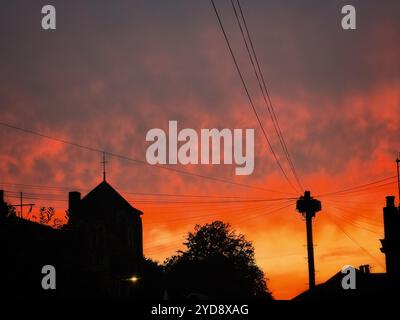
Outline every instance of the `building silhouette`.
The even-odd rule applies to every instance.
[[[98,297],[123,298],[136,297],[141,287],[140,279],[142,271],[143,253],[141,211],[133,207],[108,183],[104,180],[90,192],[82,198],[79,192],[69,192],[69,199],[68,210],[69,219],[68,223],[60,229],[54,229],[50,227],[14,216],[6,216],[7,209],[2,191],[0,202],[1,211],[0,232],[0,251],[1,259],[0,270],[2,275],[7,275],[0,288],[4,296],[20,298],[47,298],[74,297],[91,298]],[[41,281],[44,276],[41,272],[43,265],[53,265],[56,270],[56,290],[42,290]]]
[[[105,179],[84,197],[78,192],[70,192],[68,203],[68,223],[61,228],[57,229],[11,215],[4,200],[4,192],[0,190],[0,272],[1,278],[0,293],[3,297],[33,299],[83,298],[127,298],[132,299],[153,298],[161,298],[164,291],[163,276],[154,264],[150,264],[143,258],[142,212],[131,206]],[[393,299],[400,284],[400,207],[395,207],[395,197],[388,196],[383,210],[384,224],[384,237],[381,241],[386,260],[386,273],[372,273],[368,264],[355,269],[356,281],[356,289],[343,289],[342,280],[345,275],[339,271],[327,281],[294,297],[295,301],[339,299]],[[44,276],[41,269],[46,265],[53,265],[56,270],[56,290],[43,290],[41,283]]]
[[[381,240],[382,247],[381,250],[385,255],[386,265],[386,272],[389,277],[394,279],[399,280],[400,276],[400,207],[395,206],[395,196],[387,196],[387,206],[383,209],[384,227],[384,239]]]
[[[395,206],[395,196],[386,196],[386,205],[383,209],[384,231],[384,239],[380,240],[382,245],[381,251],[385,254],[386,264],[386,273],[371,273],[369,265],[363,265],[355,269],[356,288],[345,290],[342,286],[342,280],[345,274],[340,271],[325,282],[316,286],[313,290],[308,290],[295,297],[293,300],[299,301],[308,300],[330,300],[334,299],[345,300],[382,299],[392,299],[397,296],[398,290],[400,283],[400,207]]]

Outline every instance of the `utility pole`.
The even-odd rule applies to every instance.
[[[315,275],[314,252],[313,242],[312,227],[312,220],[315,216],[316,212],[321,211],[321,202],[318,200],[311,197],[310,191],[305,191],[303,196],[300,197],[296,204],[296,209],[302,214],[306,221],[307,243],[308,262],[309,284],[309,289],[311,290],[315,288]]]
[[[396,158],[397,170],[397,174],[398,190],[398,198],[399,208],[400,206],[400,168],[399,170],[400,162],[400,153],[399,151],[399,155],[397,159]]]

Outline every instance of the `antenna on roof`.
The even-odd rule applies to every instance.
[[[106,181],[106,162],[107,164],[106,158],[106,154],[107,153],[103,152],[103,161],[101,162],[103,165],[103,181]]]
[[[397,168],[397,174],[398,190],[398,197],[399,195],[398,202],[400,207],[400,168],[399,170],[400,162],[400,151],[399,154],[396,160]]]

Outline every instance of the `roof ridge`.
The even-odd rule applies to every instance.
[[[91,202],[92,198],[92,197],[96,197],[98,193],[107,193],[111,194],[114,199],[121,202],[121,204],[127,206],[134,211],[140,214],[144,213],[140,210],[134,207],[112,186],[106,181],[101,181],[99,184],[83,197],[81,201],[85,203],[86,202]]]

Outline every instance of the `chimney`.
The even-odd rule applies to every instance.
[[[81,196],[80,192],[79,192],[73,191],[75,192],[69,192],[69,205],[68,203],[69,219],[68,224],[71,225],[76,223],[79,209],[80,199],[81,201]]]
[[[394,208],[395,206],[395,196],[387,196],[386,199],[386,208]]]
[[[381,240],[382,246],[381,251],[385,254],[386,264],[386,270],[387,274],[391,277],[400,277],[400,214],[399,209],[395,205],[395,196],[386,196],[386,207],[383,208],[384,232],[384,239]]]
[[[7,213],[7,208],[6,204],[4,200],[4,190],[0,190],[0,218],[2,218],[6,217]]]
[[[370,274],[370,265],[366,264],[368,265],[361,265],[359,268],[359,270],[362,272],[360,273],[366,274]]]
[[[364,265],[364,273],[366,274],[370,274],[370,265],[366,264],[368,265]]]

